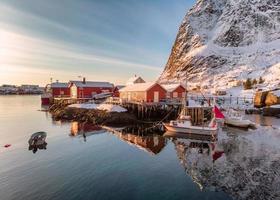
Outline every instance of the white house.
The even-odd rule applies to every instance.
[[[131,85],[141,83],[145,83],[145,82],[140,76],[134,75],[133,77],[129,78],[127,82],[126,81],[126,85]]]

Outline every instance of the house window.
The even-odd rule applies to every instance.
[[[178,93],[177,92],[173,92],[173,98],[178,98]]]

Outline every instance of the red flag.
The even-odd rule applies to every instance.
[[[214,106],[214,108],[215,118],[220,119],[224,119],[225,117],[221,111],[219,110],[217,106]]]
[[[214,152],[213,156],[212,154],[213,162],[214,162],[221,157],[222,157],[222,156],[224,153],[224,151],[217,151],[215,152]]]

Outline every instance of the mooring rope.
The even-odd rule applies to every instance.
[[[162,123],[172,112],[174,108],[172,108],[166,115],[163,119],[157,122],[154,122],[154,125],[145,129],[145,131],[156,127],[160,125],[161,123],[162,125]]]

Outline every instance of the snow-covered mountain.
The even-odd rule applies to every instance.
[[[164,71],[159,78],[160,82],[173,82],[184,81],[187,76],[191,85],[217,85],[223,87],[230,87],[229,82],[235,80],[244,80],[247,78],[259,78],[261,75],[269,85],[276,85],[280,83],[280,0],[198,0],[194,7],[186,15],[182,23],[170,56]]]

